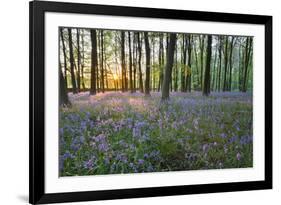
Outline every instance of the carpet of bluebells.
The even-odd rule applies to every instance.
[[[235,92],[213,93],[208,97],[203,97],[200,92],[186,93],[171,93],[170,100],[162,103],[160,93],[152,93],[149,98],[140,93],[133,93],[109,92],[92,96],[87,92],[74,95],[68,94],[73,106],[69,108],[60,108],[59,139],[59,168],[60,176],[91,175],[150,172],[234,168],[253,167],[253,137],[252,94]]]

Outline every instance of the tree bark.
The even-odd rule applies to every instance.
[[[96,77],[97,59],[97,39],[96,30],[90,30],[91,36],[91,84],[90,93],[91,95],[95,95],[96,93]]]
[[[125,57],[125,34],[122,30],[121,32],[121,58],[122,74],[122,92],[125,92],[126,90],[126,72]]]
[[[150,47],[149,43],[148,34],[147,32],[144,32],[145,47],[146,53],[146,71],[145,88],[145,95],[150,95],[150,66],[151,68],[150,61]]]
[[[101,53],[101,59],[100,63],[101,69],[101,90],[104,94],[105,90],[104,75],[104,37],[103,30],[101,30],[100,33],[100,37]]]
[[[67,90],[65,82],[65,78],[63,76],[62,68],[60,60],[59,61],[59,72],[60,82],[59,80],[60,86],[60,93],[59,91],[60,95],[58,96],[60,96],[59,100],[60,106],[70,106],[71,104],[68,97],[67,92]]]
[[[233,53],[233,49],[235,42],[235,37],[232,37],[230,45],[230,49],[229,60],[229,80],[228,87],[228,91],[231,91],[232,87],[232,69],[233,65],[232,61]]]
[[[210,93],[210,79],[211,65],[212,49],[212,35],[208,35],[207,46],[207,52],[206,63],[204,79],[203,94],[203,95],[208,96]]]
[[[136,75],[137,67],[136,63],[137,65],[137,61],[136,58],[137,60],[136,52],[137,54],[136,39],[136,33],[133,33],[133,92],[136,92]]]
[[[169,99],[169,86],[171,79],[172,70],[174,58],[174,53],[176,41],[176,35],[177,34],[174,33],[170,34],[170,40],[168,45],[167,60],[166,66],[165,69],[163,85],[162,92],[162,100],[166,100]]]
[[[84,41],[84,31],[82,30],[81,40],[82,42],[81,41],[82,45],[82,60],[81,67],[81,71],[82,87],[84,91],[86,87],[85,86],[84,71],[85,62],[84,64],[85,60],[85,51],[84,46],[85,48]]]
[[[217,65],[216,67],[217,61],[217,54],[218,50],[217,45],[216,43],[215,52],[215,56],[213,66],[213,70],[212,75],[213,73],[212,77],[211,82],[212,80],[211,87],[213,91],[216,89],[216,85],[215,87],[216,83],[216,79],[217,81],[216,76],[216,72],[217,68],[216,70]]]
[[[223,48],[222,43],[222,38],[223,37],[219,36],[219,65],[218,70],[217,85],[217,90],[220,91],[221,89],[221,75],[222,59],[222,46]]]
[[[159,62],[159,70],[160,68],[159,75],[158,90],[159,93],[161,88],[162,88],[163,78],[163,71],[164,67],[163,69],[164,64],[163,66],[164,59],[163,54],[164,50],[163,47],[164,49],[163,42],[163,33],[160,33],[159,36],[159,54],[158,58]]]
[[[131,41],[131,34],[129,31],[128,33],[129,49],[129,80],[131,93],[135,92],[134,91],[133,86],[133,80],[132,65],[132,56]]]
[[[62,43],[63,50],[64,62],[64,74],[65,82],[64,80],[65,84],[65,85],[66,90],[68,86],[67,79],[67,69],[68,71],[67,64],[67,57],[65,43],[63,32],[63,31],[62,27],[60,30],[60,34]]]
[[[187,39],[188,41],[188,49],[187,47],[188,55],[188,60],[187,64],[190,70],[187,72],[186,77],[186,87],[185,91],[187,92],[187,91],[191,92],[191,65],[192,55],[191,57],[192,51],[191,38],[192,38],[191,34],[189,34]]]
[[[178,73],[177,58],[177,43],[175,46],[175,51],[174,58],[175,56],[174,65],[174,91],[176,92],[178,88]]]
[[[79,35],[80,30],[78,29],[76,29],[77,34],[76,32],[77,48],[77,70],[78,68],[77,73],[77,86],[78,92],[80,92],[80,88],[81,80],[80,76],[81,70],[80,71],[81,67],[81,60],[80,55],[81,57],[80,46],[80,33]]]
[[[228,60],[228,36],[225,36],[225,44],[224,59],[224,76],[223,87],[223,91],[226,91],[227,89],[227,80],[226,75],[227,77]]]
[[[243,83],[242,92],[246,92],[247,90],[247,76],[249,64],[251,51],[252,47],[252,41],[251,37],[247,37],[246,41],[245,54],[245,58],[243,74]]]
[[[197,52],[196,43],[194,43],[194,51],[195,61],[197,73],[197,83],[196,88],[197,90],[200,84],[200,80],[199,67],[198,57]]]
[[[182,57],[181,62],[182,60],[181,65],[182,63],[181,68],[181,91],[184,92],[185,90],[185,70],[186,60],[187,50],[186,39],[185,34],[182,34],[182,54],[181,59]]]
[[[142,50],[142,46],[140,37],[140,33],[138,31],[137,35],[138,43],[138,58],[139,56],[138,60],[139,76],[139,86],[140,92],[144,93],[142,92],[144,92],[143,85],[142,73],[141,64]]]
[[[69,42],[69,48],[70,64],[70,71],[71,75],[72,89],[73,94],[76,94],[77,93],[76,78],[75,80],[74,65],[75,67],[74,62],[73,46],[72,37],[72,32],[70,28],[68,28]]]
[[[201,91],[203,87],[203,73],[204,61],[203,63],[204,57],[204,47],[205,41],[205,37],[203,34],[201,37],[201,34],[199,38],[200,50],[200,59],[201,65],[200,63],[201,67],[201,73],[200,71],[201,75],[200,79],[201,87]]]

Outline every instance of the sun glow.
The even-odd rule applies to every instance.
[[[118,75],[114,74],[113,73],[113,78],[114,80],[118,80]]]

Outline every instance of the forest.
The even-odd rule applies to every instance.
[[[140,172],[211,169],[252,167],[252,101],[253,79],[253,37],[245,36],[152,32],[73,28],[59,27],[59,61],[60,143],[60,176],[131,173]]]

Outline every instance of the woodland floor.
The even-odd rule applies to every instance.
[[[72,108],[60,108],[60,133],[59,137],[60,153],[60,176],[88,175],[130,173],[190,170],[215,169],[231,168],[252,167],[253,163],[253,135],[252,130],[253,124],[252,93],[228,92],[214,92],[208,97],[203,97],[201,92],[184,93],[180,92],[170,92],[170,100],[161,103],[161,94],[153,91],[149,98],[140,93],[132,93],[111,92],[101,93],[90,97],[88,91],[77,95],[69,94],[72,104]]]

